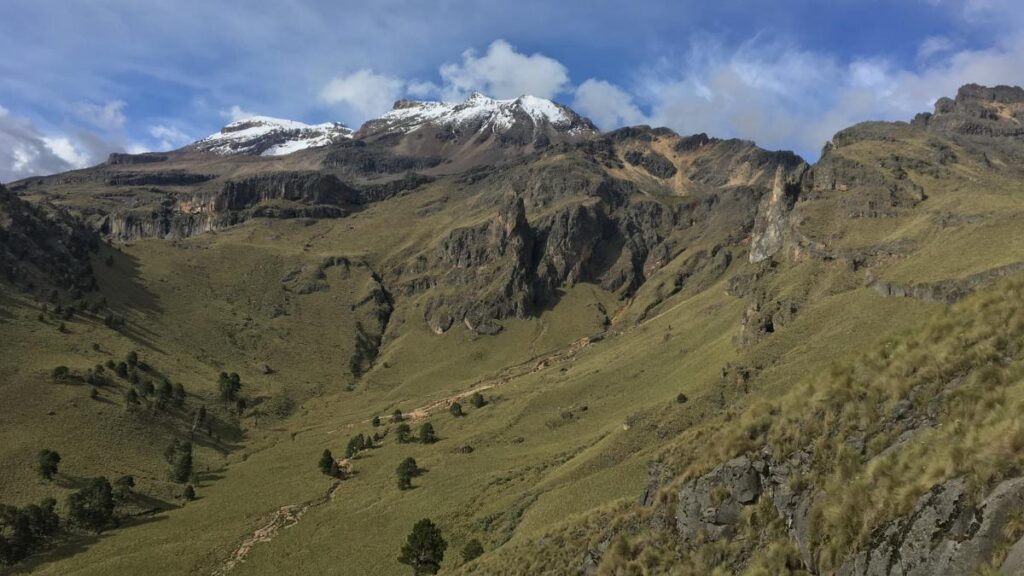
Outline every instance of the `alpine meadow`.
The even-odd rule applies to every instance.
[[[1024,87],[1024,22],[1011,1],[743,2],[408,2],[95,2],[0,2],[0,226],[0,574],[76,575],[639,575],[1024,576]]]

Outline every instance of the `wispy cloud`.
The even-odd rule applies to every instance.
[[[178,148],[194,140],[193,138],[175,126],[155,125],[150,127],[148,131],[151,137],[157,141],[157,148],[161,150],[169,150]]]
[[[92,103],[79,103],[75,108],[75,112],[78,117],[85,122],[93,126],[102,130],[111,131],[120,130],[124,127],[126,119],[124,112],[126,104],[123,100],[114,100],[101,105]]]

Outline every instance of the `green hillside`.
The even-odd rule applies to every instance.
[[[3,254],[29,254],[32,282],[0,283],[0,503],[21,507],[53,497],[64,523],[56,535],[5,570],[17,574],[400,574],[410,569],[396,560],[415,522],[429,517],[448,541],[441,574],[886,574],[896,558],[927,573],[998,573],[1024,533],[1021,410],[1022,297],[1024,192],[1019,139],[952,129],[938,112],[929,121],[861,124],[839,133],[815,165],[744,142],[640,127],[522,150],[486,148],[488,163],[467,168],[456,162],[382,174],[367,173],[346,147],[310,150],[280,159],[205,156],[192,150],[156,164],[112,165],[11,184],[3,214],[35,210],[32,223],[55,241],[24,253],[15,218],[4,217]],[[68,522],[68,498],[100,475],[112,481],[130,474],[136,483],[99,534]],[[175,481],[165,452],[172,441],[188,440],[193,448],[191,474]],[[39,475],[39,452],[47,448],[62,457],[52,480]],[[394,160],[404,150],[369,140],[364,154]],[[410,456],[421,470],[402,490],[397,467]],[[355,435],[378,436],[373,447],[344,458]],[[317,467],[326,448],[344,472],[332,478]],[[460,552],[473,539],[483,544],[483,556],[466,561]],[[219,374],[237,373],[241,390],[227,395]],[[84,265],[80,277],[59,274],[68,258]],[[418,442],[420,427],[430,423],[438,441]],[[965,87],[956,101],[973,102],[980,87]],[[169,185],[153,184],[153,173],[175,174]],[[413,440],[401,442],[401,425],[409,424]],[[194,184],[183,173],[209,176]]]

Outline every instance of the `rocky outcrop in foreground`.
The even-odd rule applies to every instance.
[[[989,561],[1004,539],[1004,531],[1024,507],[1024,478],[1014,478],[998,483],[978,504],[971,504],[962,478],[955,478],[936,485],[918,500],[910,512],[896,519],[878,531],[868,548],[852,554],[837,571],[837,576],[958,576],[974,573]],[[684,485],[676,494],[675,528],[684,546],[731,539],[740,528],[744,508],[755,506],[763,498],[769,499],[776,512],[783,520],[802,555],[805,569],[818,574],[813,548],[810,514],[816,499],[828,497],[824,493],[793,487],[790,477],[802,467],[796,462],[776,464],[768,457],[757,459],[741,456]],[[1009,554],[1002,564],[1002,574],[1017,574],[1024,565],[1024,554]],[[1024,549],[1024,544],[1017,543],[1014,549]]]

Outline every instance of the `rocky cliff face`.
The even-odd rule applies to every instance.
[[[451,230],[435,249],[420,255],[415,264],[396,267],[398,292],[409,296],[426,292],[425,319],[433,330],[440,333],[460,323],[478,332],[491,333],[500,329],[500,319],[532,315],[555,302],[561,289],[588,281],[628,299],[665,265],[687,251],[693,242],[714,242],[712,251],[695,253],[679,273],[673,293],[681,289],[690,277],[717,270],[720,275],[730,260],[724,245],[740,246],[753,233],[758,251],[766,257],[781,247],[786,211],[793,201],[793,188],[806,167],[796,156],[764,152],[747,142],[706,140],[694,147],[670,131],[643,127],[623,131],[576,146],[558,146],[540,156],[475,174],[469,185],[481,189],[480,202],[497,204],[484,224]],[[633,169],[641,170],[653,181],[629,179]]]
[[[90,254],[98,248],[99,238],[69,215],[51,206],[32,206],[0,185],[0,269],[3,280],[25,290],[36,291],[55,289],[74,291],[87,291],[95,289],[96,283],[90,261]]]
[[[358,191],[350,187],[334,176],[317,172],[278,172],[225,181],[216,189],[193,193],[166,193],[158,206],[150,209],[115,211],[93,219],[101,233],[117,239],[128,240],[149,237],[172,238],[185,238],[234,225],[255,217],[294,218],[300,217],[319,218],[337,218],[347,214],[364,201]]]
[[[1024,88],[1008,86],[984,87],[976,84],[969,84],[960,88],[955,99],[941,98],[936,102],[934,112],[918,114],[912,124],[936,131],[963,135],[980,136],[1011,137],[1024,136]]]
[[[974,573],[989,561],[1004,538],[1004,532],[1024,506],[1024,478],[1012,478],[999,483],[978,502],[972,503],[963,478],[955,478],[936,485],[917,500],[911,511],[879,529],[869,547],[849,556],[835,573],[839,576],[957,576]],[[684,546],[693,547],[731,539],[741,530],[745,513],[765,499],[782,520],[802,558],[802,568],[813,574],[819,573],[812,516],[816,502],[828,497],[825,493],[793,484],[792,478],[806,471],[806,453],[792,461],[777,464],[768,456],[753,459],[743,456],[732,459],[709,473],[686,484],[677,492],[674,512],[675,530]],[[1009,556],[1001,564],[1003,574],[1016,574],[1022,565],[1020,558]]]

